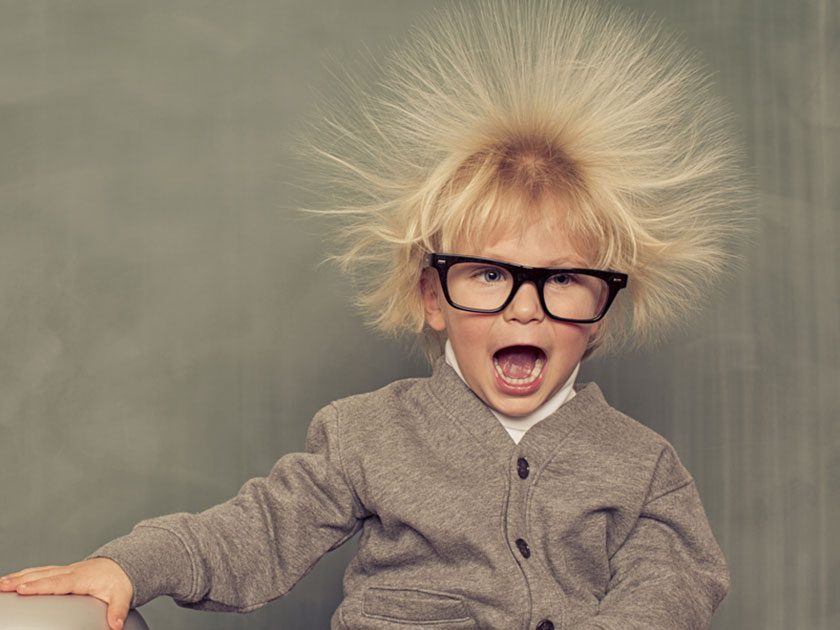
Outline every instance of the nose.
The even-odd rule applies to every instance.
[[[512,300],[505,309],[503,315],[507,321],[518,321],[521,323],[527,323],[531,321],[542,321],[545,317],[539,298],[537,289],[534,283],[529,281],[522,284],[518,289]]]

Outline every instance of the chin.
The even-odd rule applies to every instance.
[[[509,400],[507,401],[502,401],[496,405],[490,405],[495,409],[502,414],[513,417],[519,417],[527,415],[539,408],[543,401]]]

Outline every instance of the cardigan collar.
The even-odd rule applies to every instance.
[[[483,448],[495,461],[506,462],[509,458],[527,454],[529,460],[538,465],[547,462],[560,444],[575,428],[579,423],[604,414],[610,407],[597,384],[593,382],[574,384],[576,394],[559,407],[554,412],[527,431],[518,444],[514,442],[486,404],[473,392],[446,361],[443,355],[434,361],[432,375],[426,382],[428,392],[439,404],[451,419],[472,435],[475,444]]]

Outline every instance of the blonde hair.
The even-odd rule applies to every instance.
[[[536,221],[557,222],[589,257],[593,267],[628,272],[630,279],[583,356],[654,343],[706,299],[715,281],[736,262],[732,244],[745,233],[748,187],[743,184],[740,149],[727,129],[730,117],[697,62],[659,28],[624,12],[579,2],[539,1],[498,1],[450,7],[436,14],[387,60],[378,88],[367,92],[353,83],[346,88],[347,100],[321,115],[307,142],[332,182],[327,207],[315,211],[344,216],[337,233],[344,251],[331,257],[359,281],[358,303],[372,325],[387,333],[421,334],[429,360],[440,354],[443,338],[426,326],[419,282],[427,251],[449,251],[456,240],[482,243],[500,228],[519,229]]]

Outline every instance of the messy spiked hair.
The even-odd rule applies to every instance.
[[[321,115],[308,144],[329,176],[329,202],[321,211],[345,217],[337,231],[343,250],[332,258],[359,281],[358,304],[374,326],[388,333],[411,333],[422,341],[429,360],[440,354],[444,337],[426,326],[419,282],[428,251],[452,252],[454,244],[479,244],[504,230],[517,230],[538,221],[561,227],[594,267],[629,273],[629,285],[591,340],[585,356],[660,341],[665,331],[703,303],[718,277],[733,267],[735,237],[745,235],[747,190],[740,170],[741,153],[727,128],[730,117],[696,60],[660,28],[622,11],[568,0],[498,1],[452,6],[433,15],[383,66],[383,78],[372,91],[346,84],[347,99]]]

